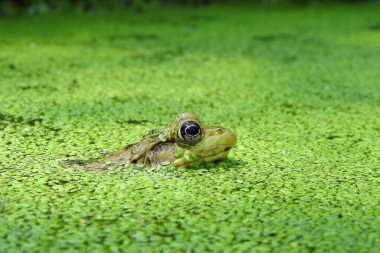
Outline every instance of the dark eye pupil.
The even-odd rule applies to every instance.
[[[178,134],[180,135],[183,141],[189,145],[193,145],[199,142],[202,138],[202,130],[200,126],[197,122],[191,121],[187,121],[189,122],[185,122],[181,127]]]
[[[192,125],[188,126],[185,130],[186,134],[193,136],[198,134],[200,129],[199,128],[199,127],[195,125]]]

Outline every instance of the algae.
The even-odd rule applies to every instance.
[[[283,9],[249,6],[213,6],[201,8],[163,8],[142,13],[116,12],[9,17],[0,19],[0,252],[153,252],[377,252],[380,247],[380,126],[380,34],[377,28],[380,4],[294,7]],[[239,142],[226,161],[188,169],[156,168],[116,168],[108,173],[92,173],[62,168],[59,161],[95,159],[139,139],[150,129],[166,126],[175,114],[184,111],[191,111],[199,115],[204,123],[224,126],[235,130]]]

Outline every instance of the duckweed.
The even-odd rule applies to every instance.
[[[142,13],[124,12],[10,17],[0,20],[0,252],[241,252],[377,252],[380,247],[380,119],[379,115],[380,97],[380,33],[378,29],[380,6],[376,4],[363,5],[315,6],[280,9],[256,8],[252,6],[218,6],[199,8],[163,8]],[[183,169],[162,167],[142,168],[134,166],[117,167],[103,174],[63,168],[61,162],[67,160],[85,161],[99,158],[129,143],[137,141],[150,129],[166,126],[175,114],[189,110],[199,115],[204,123],[224,126],[233,129],[238,137],[238,144],[227,160]]]

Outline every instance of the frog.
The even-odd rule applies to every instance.
[[[169,166],[179,168],[187,168],[196,164],[200,164],[210,162],[217,162],[221,160],[226,159],[231,149],[234,148],[237,142],[237,137],[235,133],[229,129],[218,126],[211,126],[203,125],[197,115],[189,112],[185,112],[177,114],[169,126],[159,129],[151,129],[140,141],[128,145],[114,152],[107,156],[96,161],[81,165],[77,164],[71,167],[81,168],[93,171],[104,171],[116,166],[134,165],[143,167],[162,166]]]

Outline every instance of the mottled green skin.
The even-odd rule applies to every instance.
[[[219,126],[202,126],[204,134],[202,140],[198,143],[194,145],[189,145],[179,139],[178,132],[181,125],[186,121],[194,121],[200,123],[199,117],[191,113],[180,113],[174,120],[170,126],[159,130],[154,129],[149,131],[143,139],[136,143],[127,146],[98,161],[83,165],[69,165],[69,166],[91,170],[107,170],[111,166],[123,166],[129,164],[148,166],[161,165],[179,167],[188,167],[195,163],[200,164],[206,162],[220,161],[226,158],[230,150],[236,145],[237,139],[236,135],[230,130]]]

